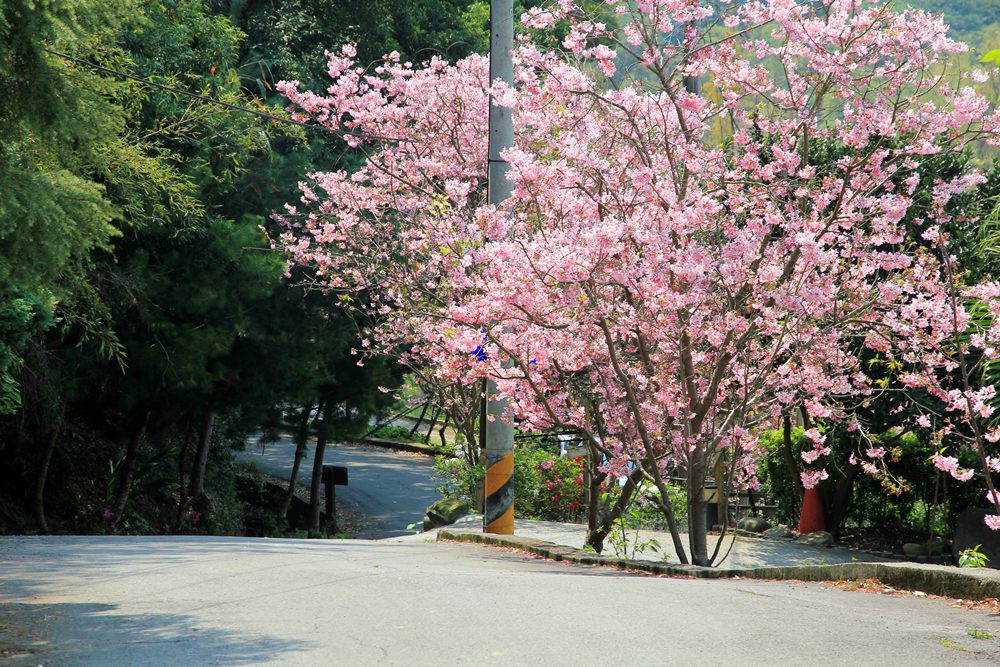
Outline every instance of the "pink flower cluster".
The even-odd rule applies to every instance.
[[[957,457],[943,456],[937,453],[931,459],[934,466],[940,470],[948,473],[954,478],[960,481],[967,481],[975,475],[973,470],[959,468]]]

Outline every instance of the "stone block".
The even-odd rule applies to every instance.
[[[739,520],[737,524],[738,529],[756,533],[764,532],[770,528],[770,524],[765,519],[757,517],[746,517]]]
[[[767,529],[763,532],[763,536],[774,539],[789,539],[794,537],[794,533],[787,526],[779,525],[772,528]]]
[[[823,531],[816,531],[799,536],[794,542],[813,546],[830,546],[833,542],[833,537],[829,532]]]
[[[449,499],[445,498],[436,502],[429,507],[423,520],[423,527],[425,531],[439,527],[452,524],[460,518],[469,512],[470,509],[468,505],[455,499]]]

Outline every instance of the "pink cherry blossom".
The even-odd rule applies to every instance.
[[[949,38],[939,16],[911,9],[895,12],[855,0],[706,3],[687,0],[608,0],[622,27],[610,30],[582,3],[564,0],[527,11],[524,25],[539,31],[565,21],[562,53],[524,36],[516,41],[514,87],[489,82],[487,59],[477,55],[450,64],[437,57],[418,67],[390,55],[372,70],[357,64],[350,48],[328,56],[331,84],[324,95],[301,90],[295,81],[280,84],[296,116],[347,133],[348,143],[366,149],[358,170],[308,174],[298,200],[277,217],[283,230],[274,242],[321,287],[341,293],[368,324],[360,354],[394,353],[452,398],[489,375],[522,430],[573,429],[597,451],[594,474],[626,475],[639,464],[651,475],[682,475],[697,489],[715,460],[732,461],[732,484],[753,485],[757,434],[793,410],[858,429],[852,408],[879,389],[858,355],[860,345],[898,364],[902,388],[922,391],[944,404],[940,439],[987,432],[978,425],[993,414],[994,389],[958,382],[953,342],[965,334],[983,355],[1000,343],[1000,317],[983,326],[967,308],[973,298],[1000,315],[1000,287],[988,284],[959,289],[946,231],[948,204],[983,180],[975,171],[934,183],[929,204],[913,201],[923,156],[959,153],[975,140],[997,141],[1000,116],[974,89],[942,87],[934,101],[925,94],[928,79],[965,47]],[[491,96],[515,116],[515,145],[504,153],[514,194],[500,207],[485,203],[486,119]],[[828,475],[817,462],[830,453],[817,429],[809,430],[802,483],[809,489]],[[808,147],[822,143],[850,149],[850,156],[819,165]],[[962,481],[975,476],[953,457],[936,455],[932,465]],[[864,467],[882,475],[883,448],[870,447]],[[690,92],[684,77],[701,76],[711,92]],[[614,62],[627,50],[635,65],[621,72]],[[924,236],[919,246],[907,224]]]

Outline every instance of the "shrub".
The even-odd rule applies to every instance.
[[[414,439],[410,434],[410,429],[403,427],[389,425],[380,427],[372,433],[372,437],[392,440],[411,441]]]
[[[544,450],[522,447],[515,450],[514,488],[515,492],[515,515],[522,518],[557,521],[576,521],[582,519],[585,514],[583,473],[584,463],[582,458],[566,459]],[[477,492],[485,475],[485,469],[482,465],[473,466],[463,459],[452,454],[435,457],[435,470],[439,479],[438,489],[444,496],[474,505]]]
[[[515,513],[525,518],[556,521],[579,521],[585,516],[584,460],[580,457],[571,459],[561,458],[545,450],[521,448],[515,451]]]

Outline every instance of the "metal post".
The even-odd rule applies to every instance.
[[[327,528],[331,534],[337,534],[335,486],[331,478],[324,483],[325,491],[325,507],[327,518]]]
[[[514,462],[513,445],[513,425],[504,423],[500,418],[506,407],[506,401],[490,398],[496,394],[496,383],[487,379],[485,390],[486,395],[483,433],[485,442],[486,468],[484,515],[484,532],[498,534],[514,534],[513,502],[514,498],[513,479]],[[514,133],[510,109],[496,106],[491,98],[489,111],[488,164],[488,202],[492,204],[503,203],[510,195],[513,187],[507,177],[508,165],[501,157],[501,151],[513,146]],[[513,85],[513,68],[511,52],[513,48],[513,0],[490,0],[490,83],[499,79],[509,85]]]

